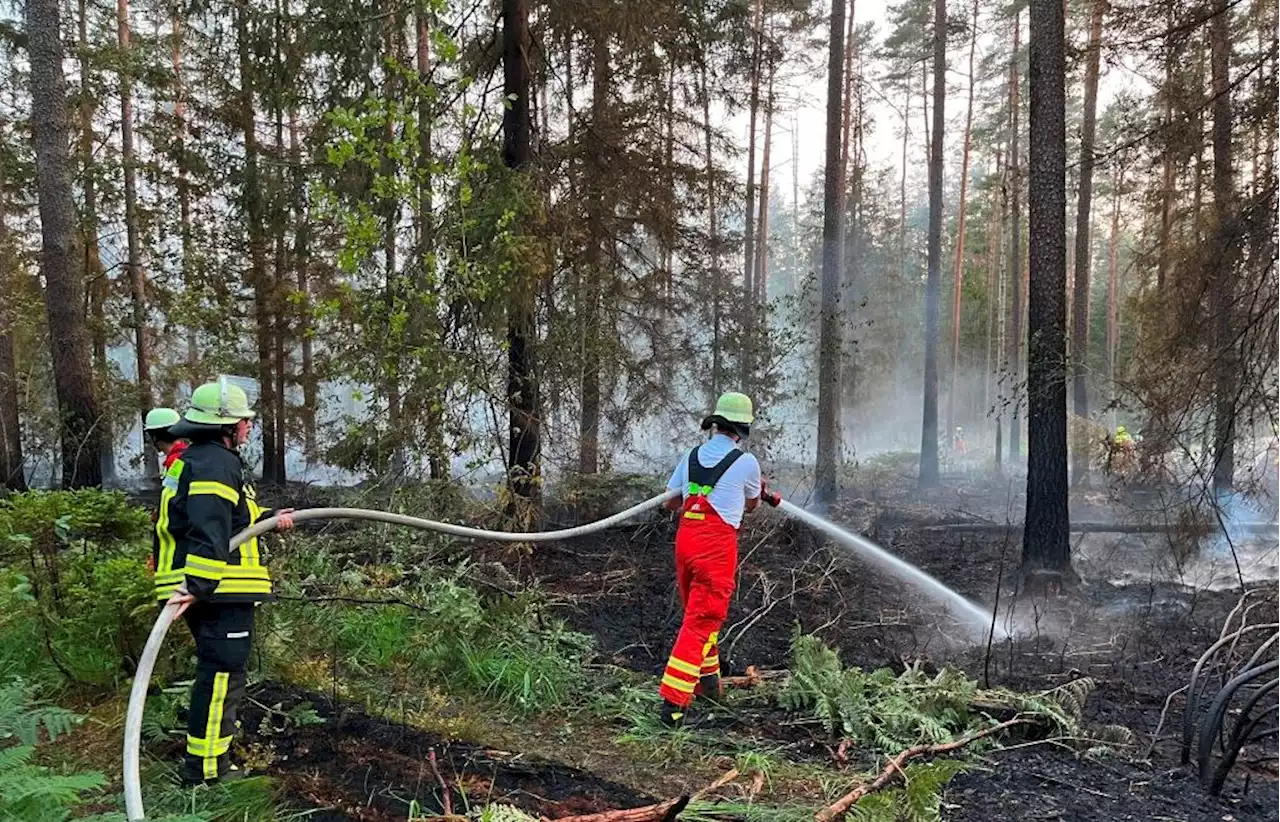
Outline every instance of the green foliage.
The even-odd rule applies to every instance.
[[[787,710],[808,712],[823,721],[829,732],[892,754],[915,745],[945,743],[990,725],[990,719],[975,705],[999,706],[1002,710],[1036,720],[1063,735],[1111,745],[1122,736],[1114,729],[1106,729],[1093,737],[1080,726],[1084,705],[1095,686],[1093,679],[1079,678],[1042,693],[1021,693],[1003,689],[983,689],[957,669],[945,668],[930,678],[917,663],[898,676],[887,668],[871,672],[841,666],[838,653],[813,636],[796,634],[792,646],[793,659],[791,675],[778,698]]]
[[[129,662],[141,649],[154,617],[151,596],[151,581],[146,571],[150,524],[146,512],[131,504],[119,493],[83,490],[66,492],[33,492],[9,496],[0,507],[0,552],[7,552],[10,567],[0,571],[0,675],[18,675],[47,682],[56,678],[97,686],[113,685],[128,673]]]
[[[72,491],[34,491],[9,496],[0,502],[0,559],[14,559],[28,556],[31,549],[49,551],[61,546],[75,546],[87,548],[90,543],[100,549],[117,550],[149,536],[151,525],[146,511],[129,503],[123,492],[81,489]]]
[[[52,706],[45,705],[33,699],[27,686],[21,680],[13,680],[0,687],[0,741],[15,739],[23,746],[32,747],[40,740],[40,732],[42,728],[51,741],[69,732],[81,719],[71,712]]]
[[[0,820],[18,822],[57,822],[69,818],[71,807],[78,803],[83,793],[102,787],[106,781],[103,775],[97,773],[59,775],[31,762],[36,752],[34,746],[23,746],[0,749]]]
[[[865,796],[851,809],[849,818],[857,822],[936,822],[940,820],[942,791],[952,778],[967,769],[968,765],[963,760],[945,759],[926,763],[911,763],[905,767],[900,786]]]
[[[947,742],[973,728],[982,719],[968,708],[978,688],[959,671],[945,669],[931,679],[916,665],[899,676],[885,668],[869,673],[857,668],[843,668],[837,653],[812,636],[798,634],[793,643],[792,675],[779,696],[780,703],[788,710],[809,712],[823,721],[829,731],[884,751],[895,752],[917,744]]]
[[[524,712],[544,709],[569,702],[581,687],[581,664],[594,650],[590,637],[567,630],[561,621],[548,618],[541,598],[533,593],[484,597],[467,580],[482,577],[487,568],[463,562],[452,569],[425,568],[408,557],[378,566],[358,565],[357,552],[330,557],[324,578],[312,577],[296,593],[326,598],[325,603],[283,602],[266,613],[260,643],[269,665],[303,665],[338,652],[344,669],[366,679],[390,675],[411,675],[420,681],[487,695]],[[365,602],[342,602],[341,597]]]

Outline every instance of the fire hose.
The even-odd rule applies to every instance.
[[[295,511],[292,515],[294,522],[325,519],[355,519],[386,523],[439,532],[465,538],[504,542],[552,542],[595,533],[620,523],[677,495],[679,491],[668,491],[599,521],[561,530],[527,533],[491,531],[376,510],[348,508],[318,508]],[[125,726],[123,757],[123,776],[127,819],[131,822],[145,818],[141,792],[140,770],[141,728],[147,692],[154,667],[170,625],[175,621],[179,605],[173,602],[162,609],[148,637],[132,685]],[[229,543],[233,552],[242,544],[275,528],[278,516],[261,521],[235,535]]]

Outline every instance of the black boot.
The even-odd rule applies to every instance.
[[[719,704],[723,701],[723,687],[720,676],[716,674],[702,676],[700,679],[697,694],[711,702]]]
[[[677,705],[669,701],[664,700],[661,707],[660,720],[665,727],[672,728],[678,728],[683,725],[686,717],[687,709]]]

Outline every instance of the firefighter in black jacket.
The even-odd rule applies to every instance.
[[[273,597],[271,580],[255,537],[232,552],[229,547],[231,537],[254,523],[278,513],[259,508],[238,449],[247,439],[254,414],[242,389],[224,380],[199,386],[193,393],[189,410],[171,430],[192,444],[169,466],[164,478],[155,539],[155,594],[159,601],[179,603],[197,647],[197,668],[188,715],[187,745],[181,776],[189,784],[217,781],[239,773],[230,762],[230,746],[237,727],[238,706],[243,696],[256,605]],[[292,527],[291,508],[280,512],[279,531]]]

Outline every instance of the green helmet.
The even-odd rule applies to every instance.
[[[171,408],[163,407],[151,409],[146,415],[144,422],[144,431],[161,431],[169,428],[180,421],[181,417],[177,411]]]
[[[196,388],[191,397],[190,406],[185,415],[186,422],[207,425],[232,425],[243,419],[252,419],[256,414],[250,409],[246,391],[224,379],[217,382],[207,383]]]
[[[728,392],[721,395],[712,414],[734,423],[749,424],[753,422],[753,409],[751,399],[744,394],[736,392]]]

